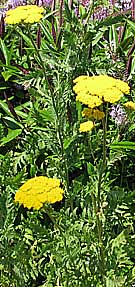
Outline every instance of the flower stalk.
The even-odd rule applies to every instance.
[[[108,106],[108,104],[105,111],[105,116],[102,120],[103,130],[103,155],[101,169],[99,176],[98,183],[97,202],[97,209],[96,213],[97,227],[98,236],[99,248],[99,262],[101,277],[102,283],[104,287],[106,287],[106,283],[105,274],[106,270],[105,263],[104,246],[103,237],[103,232],[102,215],[102,209],[101,211],[102,205],[101,193],[102,187],[102,183],[104,179],[104,174],[106,167],[106,142],[107,124]]]
[[[64,230],[63,229],[59,224],[58,225],[53,215],[51,213],[51,209],[50,211],[49,207],[45,207],[45,209],[44,209],[46,213],[54,225],[60,232]]]

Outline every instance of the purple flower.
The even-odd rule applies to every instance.
[[[94,14],[94,18],[99,20],[103,20],[104,19],[109,15],[109,10],[105,7],[101,7],[103,8],[97,9],[97,10]]]
[[[2,16],[5,17],[6,13],[9,9],[13,9],[17,7],[18,6],[22,5],[26,5],[27,4],[27,0],[8,0],[2,8],[0,8],[0,20]]]
[[[8,10],[6,6],[2,6],[4,7],[0,8],[0,21],[3,16],[4,18],[7,10]]]
[[[104,19],[113,13],[113,8],[116,8],[120,10],[120,11],[124,11],[131,10],[132,6],[132,1],[130,0],[109,0],[109,6],[105,7],[107,6],[102,6],[102,7],[100,6],[96,8],[94,14],[93,13],[93,18],[98,20],[102,20]]]
[[[127,117],[125,112],[120,105],[119,103],[118,105],[114,106],[111,107],[110,116],[114,119],[116,124],[119,125],[123,125],[127,124],[128,120],[127,122]]]
[[[79,15],[79,8],[77,7],[75,7],[74,10],[75,15],[78,17]]]
[[[130,9],[131,9],[132,1],[130,0],[116,0],[118,1],[114,0],[109,0],[110,4],[117,8],[118,8],[124,11]]]
[[[43,6],[48,7],[52,5],[52,1],[54,0],[39,0],[38,3],[39,6]]]
[[[27,4],[27,0],[8,0],[6,4],[7,9],[13,9],[17,7],[18,6],[22,5],[26,5]]]
[[[82,0],[80,1],[79,1],[81,5],[87,8],[90,4],[90,1],[88,0]]]

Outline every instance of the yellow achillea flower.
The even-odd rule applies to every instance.
[[[90,77],[88,76],[83,75],[78,77],[74,80],[75,85],[73,88],[74,91],[77,95],[76,100],[77,100],[84,104],[93,109],[94,108],[99,106],[103,103],[105,102],[114,103],[118,101],[119,101],[123,94],[128,94],[130,90],[130,88],[127,83],[126,83],[122,81],[106,75],[92,76]]]
[[[104,118],[105,117],[105,113],[97,109],[87,108],[82,111],[82,116],[88,118],[94,118],[92,119],[100,120]]]
[[[12,25],[23,23],[35,23],[40,21],[43,16],[42,13],[44,12],[44,8],[36,5],[25,5],[23,6],[19,6],[14,9],[9,9],[11,10],[7,11],[5,21],[6,24],[14,24]]]
[[[129,101],[125,103],[124,106],[128,109],[135,110],[135,103],[133,101]]]
[[[105,117],[105,113],[97,109],[96,108],[93,112],[94,119],[99,120],[103,119]]]
[[[49,178],[44,176],[40,176],[38,177],[32,178],[25,182],[19,189],[16,193],[15,196],[15,202],[20,202],[18,203],[22,204],[29,209],[33,208],[38,210],[42,207],[44,203],[50,203],[52,204],[58,201],[61,201],[63,197],[64,191],[60,187],[60,181],[59,179]]]
[[[87,132],[91,131],[94,126],[93,122],[91,121],[87,121],[85,122],[80,124],[80,126],[79,131],[82,132]]]
[[[82,93],[78,93],[77,98],[76,96],[76,100],[86,105],[88,105],[88,107],[93,108],[94,108],[101,105],[102,103],[102,101],[99,97],[95,96],[93,97],[92,95],[88,94],[86,94],[86,93],[82,91]]]

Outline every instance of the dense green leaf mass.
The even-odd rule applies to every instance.
[[[135,185],[135,134],[135,111],[126,109],[125,105],[127,101],[135,103],[135,76],[134,41],[135,23],[131,16],[131,11],[120,11],[115,6],[111,8],[112,14],[101,20],[93,17],[93,13],[100,13],[103,5],[108,6],[108,0],[91,2],[88,9],[74,1],[64,1],[64,8],[57,3],[51,10],[48,5],[43,20],[38,24],[29,25],[19,24],[18,26],[4,25],[1,18],[0,33],[0,154],[0,287],[123,287],[131,287],[135,281]],[[116,114],[111,118],[112,104],[103,102],[100,106],[100,112],[105,116],[90,119],[94,127],[90,133],[85,132],[79,133],[80,124],[84,121],[86,106],[76,101],[73,86],[74,79],[82,75],[90,76],[103,74],[128,83],[131,89],[129,94],[121,98],[115,105],[116,112],[118,103],[124,112],[126,120],[125,124],[117,124],[116,118],[122,116]],[[51,204],[47,204],[39,210],[28,209],[15,203],[15,194],[26,181],[32,178],[43,176],[61,179],[60,189],[64,190],[64,196],[62,201]]]

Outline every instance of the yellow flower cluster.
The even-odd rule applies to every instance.
[[[26,5],[22,6],[19,6],[14,9],[9,9],[11,10],[7,11],[5,21],[6,24],[13,24],[13,25],[21,23],[28,23],[33,24],[31,23],[39,22],[43,16],[42,13],[44,12],[44,8],[36,5]]]
[[[64,192],[60,187],[60,181],[59,179],[49,178],[44,176],[40,176],[38,177],[32,178],[22,185],[16,193],[15,196],[15,202],[20,202],[18,203],[22,204],[29,209],[33,208],[38,210],[42,207],[44,203],[51,203],[51,204],[62,200]]]
[[[88,118],[92,118],[96,120],[100,120],[104,118],[105,117],[105,113],[97,109],[87,108],[82,111],[82,116]]]
[[[87,132],[91,131],[94,126],[93,122],[91,121],[87,121],[85,122],[80,124],[80,126],[79,131],[82,132]]]
[[[133,101],[129,101],[125,103],[124,106],[128,109],[135,110],[135,103]]]
[[[130,88],[127,83],[124,82],[118,79],[113,79],[115,78],[106,75],[92,76],[91,77],[82,75],[82,76],[77,77],[74,81],[75,85],[73,89],[74,91],[77,95],[76,100],[79,101],[84,104],[93,109],[94,108],[99,106],[103,103],[105,102],[114,103],[118,101],[119,101],[123,94],[128,94],[130,90]]]

